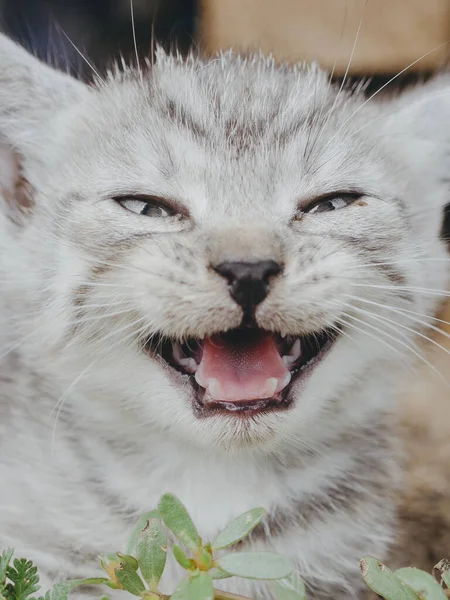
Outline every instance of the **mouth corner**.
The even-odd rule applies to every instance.
[[[167,368],[176,379],[178,384],[189,384],[192,392],[193,408],[197,417],[202,418],[211,416],[252,417],[260,414],[288,409],[293,403],[292,387],[302,380],[306,380],[329,352],[340,332],[338,325],[320,330],[298,335],[284,335],[255,327],[243,327],[212,334],[203,338],[190,338],[182,342],[161,335],[147,340],[143,348],[146,354]]]

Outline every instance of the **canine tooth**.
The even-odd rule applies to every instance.
[[[264,394],[268,394],[269,398],[275,394],[278,384],[278,379],[273,377],[272,378],[268,378],[265,383]]]
[[[215,378],[212,378],[208,380],[207,387],[208,392],[213,399],[219,400],[223,397],[222,390],[219,380]]]
[[[198,384],[203,388],[205,388],[207,387],[207,383],[206,382],[203,378],[200,369],[197,369],[195,375],[195,379]]]
[[[297,338],[291,348],[290,352],[290,356],[292,356],[294,360],[296,360],[300,357],[301,353],[301,344],[299,339]]]
[[[290,382],[292,376],[290,372],[288,372],[283,379],[279,385],[278,391],[280,391],[286,387]]]
[[[198,364],[193,358],[184,358],[179,360],[178,359],[178,363],[185,368],[193,373],[197,371],[199,365]]]
[[[172,345],[172,350],[174,359],[178,362],[182,362],[180,361],[183,360],[183,354],[181,349],[181,345],[177,342],[173,342]]]
[[[283,357],[282,355],[282,361],[284,364],[288,369],[292,366],[295,361],[295,360],[292,356],[288,355],[284,355]]]

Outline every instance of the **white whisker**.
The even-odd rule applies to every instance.
[[[82,59],[90,68],[94,74],[95,74],[99,81],[103,81],[103,80],[99,73],[87,58],[75,44],[67,34],[61,27],[62,26],[58,25],[58,28],[63,34],[74,49],[79,55]]]
[[[402,341],[390,334],[385,331],[354,316],[347,313],[346,316],[382,334],[395,342],[405,348],[423,362],[441,378],[446,384],[450,386],[450,384],[444,376],[421,354],[415,348],[408,344]],[[392,326],[386,323],[385,324],[388,328],[392,329]],[[396,330],[398,335],[400,333]]]

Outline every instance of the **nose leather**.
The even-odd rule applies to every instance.
[[[271,279],[281,273],[282,268],[274,259],[255,262],[231,261],[223,262],[214,267],[215,271],[227,280],[230,294],[237,304],[241,306],[246,312],[254,310],[266,297],[270,291]]]

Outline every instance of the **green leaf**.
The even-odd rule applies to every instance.
[[[67,600],[70,591],[74,588],[81,585],[99,585],[107,582],[108,580],[104,578],[89,578],[83,579],[70,580],[58,583],[56,583],[50,592],[50,596],[51,600]],[[45,597],[47,600],[47,593]]]
[[[435,569],[439,571],[440,571],[442,580],[449,589],[450,587],[450,561],[446,559],[442,559],[434,568]]]
[[[105,564],[114,563],[120,563],[120,561],[119,557],[117,553],[103,553],[98,556],[103,567],[104,562]]]
[[[301,578],[293,574],[292,573],[289,577],[278,581],[271,582],[270,587],[273,594],[276,600],[306,600],[306,591],[305,586]]]
[[[116,575],[114,572],[114,579],[105,581],[104,584],[108,587],[115,590],[118,589],[123,589],[121,585],[116,581]]]
[[[117,580],[122,586],[125,590],[134,595],[140,596],[145,589],[145,586],[142,580],[136,571],[129,567],[125,565],[121,565],[120,567],[115,569],[115,572]]]
[[[184,552],[179,545],[173,544],[172,548],[172,552],[175,558],[180,565],[185,569],[191,569],[194,565],[195,567],[195,563],[192,559],[188,558]]]
[[[360,567],[364,580],[369,588],[379,595],[387,600],[420,600],[417,594],[407,585],[400,580],[391,570],[376,559],[367,555],[360,562]]]
[[[157,510],[154,510],[143,514],[138,520],[130,535],[127,547],[127,554],[130,555],[135,556],[139,533],[146,527],[148,521],[153,518],[159,518],[159,514]]]
[[[189,600],[189,593],[191,577],[187,577],[183,579],[174,592],[170,597],[170,600]]]
[[[232,575],[226,572],[219,568],[219,567],[216,566],[211,568],[208,572],[211,576],[213,580],[217,580],[224,579],[232,577]]]
[[[223,531],[219,533],[213,542],[212,545],[213,550],[223,549],[235,544],[245,538],[261,521],[267,513],[264,508],[256,508],[242,514],[226,526]]]
[[[40,589],[39,581],[39,577],[37,573],[37,567],[30,561],[26,559],[16,559],[6,568],[6,577],[9,581],[4,588],[4,596],[9,599],[20,600],[25,600],[32,594]]]
[[[291,574],[292,568],[292,564],[286,557],[276,554],[268,552],[241,552],[223,556],[215,561],[220,568],[231,575],[252,579],[263,579],[267,580],[284,578]]]
[[[448,600],[447,595],[442,588],[431,574],[412,567],[405,567],[407,568],[395,570],[395,576],[399,578],[418,594],[421,600]]]
[[[104,553],[99,556],[102,568],[103,568],[111,579],[115,581],[115,570],[120,564],[120,560],[117,554],[113,553]]]
[[[135,571],[137,571],[139,567],[139,564],[136,558],[133,556],[125,554],[117,553],[117,555],[120,559],[121,564],[122,563],[131,569]]]
[[[416,568],[403,568],[398,570],[394,573],[397,577],[416,592],[422,600],[448,600],[444,591],[437,581],[431,574]]]
[[[168,528],[182,541],[185,546],[194,552],[201,548],[202,542],[195,526],[188,512],[185,507],[178,498],[171,494],[164,494],[159,502],[158,509],[161,517]]]
[[[167,555],[167,538],[160,519],[153,518],[148,520],[146,527],[139,533],[136,552],[140,570],[143,577],[152,591],[156,591],[159,582],[164,571]]]
[[[0,590],[6,579],[7,568],[9,565],[13,555],[14,551],[13,549],[5,549],[0,556]]]
[[[199,568],[203,571],[209,570],[212,566],[213,561],[212,560],[212,556],[210,552],[205,548],[201,548],[198,553],[196,558],[197,558]]]
[[[172,595],[171,600],[214,600],[214,591],[212,577],[206,572],[200,572],[193,576],[189,576],[183,580]]]

